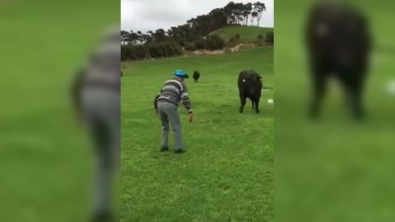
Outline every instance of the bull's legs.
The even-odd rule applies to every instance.
[[[241,107],[240,105],[239,113],[243,113],[244,107],[246,103],[246,98],[242,92],[239,92]]]
[[[259,106],[259,99],[257,99],[253,98],[255,99],[249,99],[251,100],[252,108],[255,109],[256,113],[260,113]]]
[[[352,114],[354,118],[359,120],[364,118],[364,111],[362,105],[362,101],[361,90],[359,87],[355,87],[350,93],[350,107]]]
[[[327,77],[325,72],[315,69],[317,70],[313,70],[312,77],[312,92],[309,110],[310,119],[311,118],[315,119],[319,117],[321,110],[322,102],[325,96],[326,92],[326,85]]]
[[[260,98],[256,99],[254,103],[255,105],[255,109],[256,113],[260,113],[259,107],[259,103],[260,99],[258,99]]]
[[[354,119],[360,120],[364,118],[365,115],[364,110],[362,105],[363,83],[362,76],[360,80],[357,79],[345,81],[343,85],[345,92],[346,97],[349,108]]]

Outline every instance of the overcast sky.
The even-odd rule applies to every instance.
[[[132,30],[145,32],[150,30],[154,31],[160,28],[167,30],[172,26],[176,26],[185,24],[187,20],[196,16],[209,13],[214,8],[224,7],[231,0],[121,0],[121,29],[129,31]],[[266,11],[264,11],[260,22],[260,26],[265,27],[274,27],[274,0],[261,0],[266,6]],[[250,2],[253,3],[257,1],[240,0],[238,1],[235,0],[235,3],[246,3]]]

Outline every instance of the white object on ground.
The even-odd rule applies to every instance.
[[[273,99],[269,99],[268,102],[268,103],[273,104],[274,102],[274,100]]]

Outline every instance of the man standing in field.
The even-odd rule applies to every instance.
[[[178,105],[181,101],[187,110],[189,118],[189,122],[192,122],[193,118],[192,107],[188,94],[187,88],[183,80],[190,77],[183,71],[179,69],[174,72],[175,77],[173,79],[166,81],[163,87],[154,99],[154,103],[155,113],[160,116],[162,127],[161,146],[160,151],[163,152],[169,150],[168,145],[169,127],[169,123],[171,123],[174,133],[175,148],[174,152],[177,154],[186,152],[182,144],[181,129],[181,124],[180,117],[178,111]]]
[[[72,86],[72,91],[73,105],[79,119],[82,120],[91,136],[94,153],[94,174],[92,204],[92,217],[90,221],[94,222],[115,221],[117,215],[113,215],[112,208],[112,199],[118,195],[112,192],[113,184],[119,178],[120,138],[120,70],[119,27],[117,26],[106,32],[101,43],[91,55],[86,65],[82,67],[76,76]]]

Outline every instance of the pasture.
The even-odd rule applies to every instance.
[[[123,63],[122,91],[121,95],[122,149],[121,153],[122,163],[122,177],[121,216],[123,221],[178,222],[202,222],[255,221],[264,222],[274,221],[274,105],[266,102],[274,96],[273,48],[258,48],[239,52],[205,56],[183,57],[149,61],[129,62]],[[176,155],[171,152],[159,153],[161,128],[160,121],[154,114],[153,98],[166,80],[173,77],[172,72],[179,68],[184,69],[191,75],[194,69],[202,73],[198,84],[194,84],[192,77],[186,81],[194,111],[194,122],[188,123],[186,110],[181,104],[179,109],[183,128],[183,141],[188,153]],[[238,113],[239,101],[237,86],[237,78],[239,71],[247,68],[252,68],[262,75],[264,87],[260,104],[261,113],[256,115],[248,99],[243,115]],[[172,149],[173,134],[170,134],[170,148]]]

